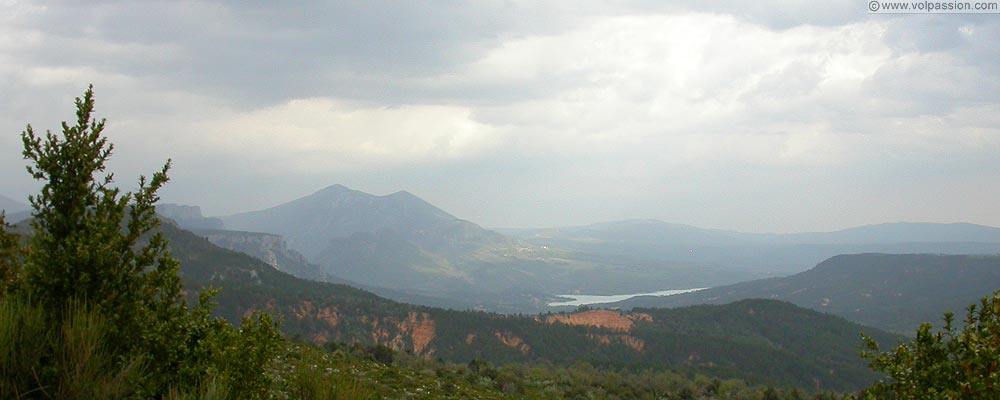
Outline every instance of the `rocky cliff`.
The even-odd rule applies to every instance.
[[[285,240],[282,236],[267,233],[232,231],[213,229],[201,229],[194,232],[199,235],[205,237],[208,241],[217,246],[249,255],[265,262],[278,270],[285,272],[300,278],[312,280],[320,280],[323,276],[318,266],[311,264],[298,252],[289,248]]]

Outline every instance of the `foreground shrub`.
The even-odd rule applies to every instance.
[[[92,88],[76,101],[76,125],[63,123],[61,136],[49,132],[38,136],[30,126],[21,134],[28,173],[44,183],[38,195],[28,197],[32,207],[31,232],[23,249],[0,217],[0,338],[1,398],[141,398],[184,397],[253,399],[269,397],[272,382],[267,370],[282,340],[272,317],[259,313],[245,319],[240,330],[211,315],[213,290],[203,290],[196,305],[189,307],[182,296],[177,260],[171,257],[162,234],[156,231],[159,221],[154,210],[158,191],[168,180],[169,161],[148,180],[140,176],[138,191],[122,193],[113,183],[112,174],[101,176],[114,147],[102,134],[106,121],[93,119],[94,99]]]
[[[1000,399],[1000,290],[991,296],[982,299],[978,308],[975,304],[968,306],[964,329],[958,331],[953,323],[953,314],[945,314],[945,326],[941,331],[933,332],[930,324],[924,323],[917,330],[915,339],[910,342],[901,344],[891,352],[880,353],[878,345],[870,338],[864,337],[867,349],[862,356],[871,359],[872,369],[887,374],[889,380],[875,384],[864,394],[870,398],[913,399]]]

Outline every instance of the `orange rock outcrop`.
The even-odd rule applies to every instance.
[[[406,321],[398,327],[402,333],[410,332],[411,340],[413,344],[413,350],[415,354],[423,355],[429,344],[433,340],[435,336],[436,327],[435,322],[431,319],[427,313],[420,313],[418,318],[417,312],[410,312]]]
[[[616,311],[606,310],[591,310],[570,314],[560,314],[548,316],[545,321],[550,324],[558,322],[569,325],[590,326],[626,332],[629,332],[634,326],[636,321],[652,321],[652,317],[647,314],[638,313],[626,315]]]
[[[385,344],[397,350],[401,350],[405,348],[407,337],[412,345],[412,353],[426,357],[433,355],[434,351],[429,345],[435,336],[436,330],[435,322],[430,317],[428,313],[409,312],[406,319],[401,321],[381,320],[383,327],[379,327],[379,318],[371,321],[373,342]],[[385,328],[386,325],[395,328],[396,334],[391,337],[390,330]]]

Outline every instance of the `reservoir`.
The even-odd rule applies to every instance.
[[[611,303],[626,300],[638,296],[667,296],[693,292],[703,290],[708,288],[693,288],[691,289],[682,289],[668,290],[646,293],[627,294],[617,295],[595,295],[573,294],[563,294],[557,295],[558,297],[572,299],[568,301],[553,302],[548,304],[550,306],[577,306],[604,303]]]

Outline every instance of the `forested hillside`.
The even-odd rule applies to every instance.
[[[216,313],[233,321],[255,309],[281,314],[284,331],[317,342],[351,342],[385,345],[422,356],[464,363],[477,358],[497,363],[520,362],[547,362],[568,365],[580,361],[611,368],[688,368],[709,374],[833,390],[859,389],[875,379],[858,355],[859,334],[863,330],[889,345],[900,338],[782,302],[754,300],[719,306],[666,310],[643,309],[628,313],[601,311],[533,316],[509,316],[479,312],[453,311],[396,303],[348,286],[297,279],[249,256],[216,247],[202,237],[166,224],[162,229],[170,241],[173,255],[181,260],[181,274],[187,290],[194,292],[207,285],[221,286]]]

